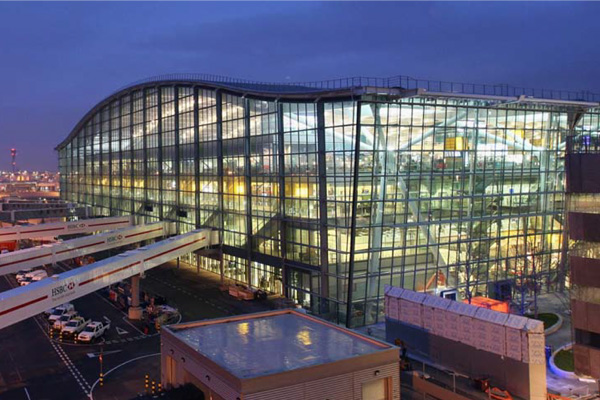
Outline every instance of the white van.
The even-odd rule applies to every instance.
[[[35,269],[25,274],[24,278],[33,278],[33,277],[41,272],[46,273],[46,277],[48,275],[44,269]]]
[[[26,274],[24,279],[20,280],[20,286],[25,286],[43,279],[48,277],[47,273],[45,270],[41,269],[42,270],[36,270]]]
[[[34,282],[39,281],[48,277],[48,275],[46,271],[44,270],[40,270],[36,272],[38,273],[32,275],[31,278],[32,282]]]

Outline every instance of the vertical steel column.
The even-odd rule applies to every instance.
[[[99,191],[99,196],[100,200],[95,199],[96,206],[101,210],[103,209],[104,191],[104,185],[102,184],[104,168],[103,166],[104,154],[103,148],[104,130],[103,123],[104,125],[104,109],[102,108],[98,111],[99,117],[99,140],[98,144],[99,158],[99,179],[98,183]]]
[[[280,266],[284,296],[289,298],[288,280],[286,263],[287,257],[287,224],[285,212],[285,170],[284,141],[283,104],[278,99],[276,102],[277,109],[278,141],[278,168],[279,190],[279,213],[280,223],[279,225],[281,264]]]
[[[247,280],[247,284],[251,285],[251,281],[252,239],[253,232],[252,225],[252,204],[251,189],[250,166],[250,100],[246,98],[243,98],[244,110],[244,153],[245,185],[246,189],[244,194],[246,198],[246,233],[247,237],[246,242],[246,249],[247,257],[246,262]]]
[[[145,215],[147,213],[145,207],[148,203],[148,156],[147,133],[146,127],[147,123],[147,97],[148,89],[144,88],[142,91],[142,118],[143,152],[143,162],[144,192],[143,190],[144,196],[143,202],[144,206],[142,210],[145,216],[144,219],[146,220],[143,222],[148,222],[148,217],[149,216]]]
[[[94,124],[93,122],[94,118],[92,117],[90,121],[91,122],[89,131],[90,135],[88,138],[90,142],[90,184],[88,187],[88,200],[90,205],[93,213],[95,203],[94,182],[95,174],[94,169],[95,161],[94,156],[95,158],[94,143]]]
[[[132,320],[140,320],[142,316],[142,310],[140,306],[140,275],[138,274],[131,277],[131,291],[130,289],[131,296],[131,305],[128,310],[128,318]]]
[[[163,204],[164,200],[163,191],[163,151],[162,128],[163,124],[162,117],[162,92],[163,88],[157,85],[157,116],[158,122],[157,126],[158,146],[157,156],[158,160],[158,169],[159,173],[158,180],[158,196],[159,220],[162,221],[164,220]]]
[[[119,138],[118,143],[119,177],[119,214],[123,214],[123,169],[122,146],[122,97],[119,97],[118,104],[119,115],[118,118],[118,132]]]
[[[112,204],[113,202],[112,190],[113,184],[112,145],[113,141],[113,132],[112,128],[114,119],[112,101],[108,106],[108,120],[109,118],[108,127],[108,164],[108,200],[109,215],[112,216],[113,214],[112,210],[113,208]]]
[[[379,288],[381,284],[381,260],[384,211],[387,187],[386,186],[386,178],[390,169],[387,164],[387,136],[381,124],[381,118],[378,105],[372,102],[370,106],[374,119],[373,145],[374,171],[380,171],[380,175],[371,196],[372,212],[369,229],[370,233],[370,247],[372,251],[369,255],[367,271],[367,305],[365,314],[367,314],[375,308],[375,315],[378,315],[379,301]],[[394,165],[391,169],[392,173],[396,173],[398,168]]]
[[[357,100],[356,105],[356,126],[355,149],[355,153],[353,177],[353,187],[351,211],[350,244],[350,249],[348,271],[347,299],[346,322],[346,326],[350,328],[351,326],[352,304],[352,296],[354,280],[354,263],[356,238],[356,220],[358,196],[359,167],[360,151],[361,125],[361,110],[362,102]]]
[[[134,141],[133,129],[134,125],[134,92],[131,92],[129,100],[130,104],[129,105],[130,124],[129,128],[130,146],[130,194],[130,209],[135,221],[136,210],[135,209],[135,188],[134,179],[135,175],[134,170],[135,161],[134,154],[134,147],[133,143]]]
[[[327,187],[325,130],[324,101],[317,101],[317,139],[319,187],[319,211],[320,233],[320,289],[319,314],[323,315],[329,312],[328,302],[329,294],[328,261],[328,230],[327,207]]]
[[[81,144],[83,147],[83,152],[82,150],[83,155],[82,160],[80,160],[83,170],[82,172],[83,192],[80,187],[79,199],[79,203],[87,204],[87,192],[88,188],[87,171],[87,149],[86,144],[87,142],[85,124],[82,130],[82,137],[83,139]]]
[[[195,191],[194,195],[195,201],[195,227],[200,228],[200,215],[199,211],[200,207],[200,176],[199,178],[200,170],[200,164],[199,159],[200,157],[199,148],[199,89],[196,85],[193,90],[193,99],[194,103],[193,107],[194,145],[194,173]]]
[[[177,233],[181,232],[180,211],[180,194],[180,159],[179,114],[179,95],[178,86],[173,86],[174,94],[174,122],[175,154],[174,167],[175,175],[175,181],[176,183],[175,188],[176,192],[175,201],[175,209],[176,231]]]
[[[224,225],[223,221],[224,207],[224,187],[223,156],[223,127],[222,104],[222,93],[220,89],[216,89],[215,92],[217,129],[217,158],[218,162],[217,166],[218,178],[218,188],[219,204],[217,212],[217,219],[221,237],[220,268],[221,284],[224,280],[224,257],[223,253],[224,233]]]

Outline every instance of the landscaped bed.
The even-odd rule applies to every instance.
[[[544,324],[544,328],[545,330],[551,327],[556,324],[559,320],[559,316],[553,313],[539,313],[537,319],[543,322]]]
[[[572,349],[564,349],[555,354],[554,361],[555,365],[559,368],[564,371],[573,372],[574,370],[574,364],[573,353]]]

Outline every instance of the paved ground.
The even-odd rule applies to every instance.
[[[556,332],[546,336],[546,344],[551,346],[553,351],[565,345],[573,342],[570,317],[570,307],[568,294],[552,293],[541,295],[538,300],[538,308],[539,312],[552,312],[561,316],[563,320],[563,326]],[[547,371],[547,384],[549,389],[564,396],[570,396],[574,395],[581,396],[597,393],[598,386],[594,383],[589,383],[574,379],[567,379],[556,376],[549,368]]]
[[[178,269],[176,262],[171,262],[148,272],[145,278],[141,280],[141,289],[155,295],[159,295],[167,299],[168,304],[179,309],[182,315],[182,322],[221,317],[245,313],[262,311],[270,309],[274,306],[271,301],[239,301],[218,289],[220,282],[216,275],[203,271],[197,272],[196,268],[181,262]],[[160,364],[158,356],[153,356],[130,363],[118,368],[106,376],[104,387],[95,387],[93,393],[94,400],[116,400],[127,399],[143,391],[142,383],[146,374],[158,382],[160,378]],[[143,352],[136,353],[136,357],[158,353],[160,349],[158,343],[155,347],[145,346]],[[110,368],[120,364],[112,363]],[[125,398],[125,393],[131,396]],[[105,371],[109,371],[108,365]],[[123,362],[128,360],[118,360]]]
[[[144,392],[143,382],[145,374],[150,374],[151,379],[160,380],[159,357],[150,355],[160,353],[160,338],[158,334],[143,335],[141,324],[128,321],[125,313],[100,292],[90,294],[73,302],[76,308],[84,317],[96,320],[111,320],[111,328],[107,333],[104,341],[92,344],[76,344],[72,342],[62,342],[49,336],[45,319],[40,316],[26,320],[0,331],[0,400],[79,400],[89,398],[91,392],[94,400],[123,400],[135,398],[137,394]],[[178,269],[175,262],[150,270],[141,282],[141,290],[165,297],[168,304],[181,310],[182,322],[266,310],[274,307],[271,301],[239,301],[218,290],[219,280],[214,275],[206,272],[197,273],[196,269],[182,263]],[[17,285],[12,277],[0,277],[0,291],[8,290]],[[100,362],[97,355],[103,353],[103,373],[114,370],[105,377],[105,384],[101,388],[97,383],[100,371]],[[150,357],[130,362],[144,356]]]

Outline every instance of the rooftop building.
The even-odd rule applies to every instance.
[[[141,81],[119,90],[97,104],[76,125],[58,148],[63,200],[92,206],[96,215],[134,214],[140,221],[173,220],[181,233],[203,226],[218,230],[221,244],[218,253],[191,255],[186,260],[227,279],[286,296],[326,319],[357,327],[383,320],[383,289],[385,284],[461,299],[479,295],[505,300],[524,295],[514,284],[535,277],[546,292],[561,288],[564,283],[564,153],[566,136],[598,133],[600,118],[599,96],[586,92],[560,92],[515,88],[504,85],[475,85],[413,80],[404,76],[385,79],[353,78],[321,82],[272,84],[193,74],[162,76]]]
[[[312,398],[382,400],[399,399],[399,350],[390,345],[361,335],[311,316],[293,311],[285,310],[173,325],[162,329],[162,381],[166,388],[191,382],[202,390],[207,398],[246,399],[287,398],[291,400]]]

